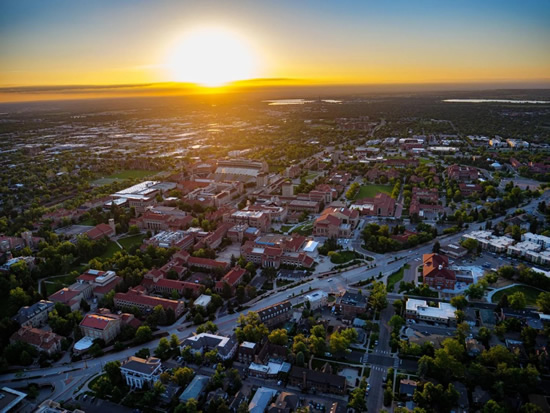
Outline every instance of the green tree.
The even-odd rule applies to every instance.
[[[137,329],[134,340],[136,344],[142,344],[147,342],[151,340],[153,336],[152,337],[152,332],[150,327],[148,326],[141,326]]]
[[[188,367],[182,367],[175,369],[172,375],[172,381],[182,387],[187,385],[190,382],[194,375],[194,371]]]
[[[104,365],[104,369],[110,381],[114,386],[121,385],[123,384],[123,381],[120,369],[121,365],[120,361],[110,361],[112,362],[108,362]]]
[[[468,303],[467,299],[463,295],[459,295],[454,297],[450,300],[451,305],[460,310],[462,310],[467,307]]]
[[[161,360],[165,360],[169,358],[172,350],[170,343],[164,336],[163,338],[161,338],[157,347],[154,352],[155,356],[161,359]]]
[[[288,342],[288,338],[287,331],[284,329],[275,329],[269,334],[268,339],[272,344],[280,345],[283,346],[287,344]]]
[[[526,306],[526,298],[524,293],[520,291],[518,291],[508,296],[508,301],[510,305],[510,307],[516,310],[520,310],[525,308]]]
[[[536,301],[537,306],[539,310],[545,314],[550,314],[550,292],[544,292],[540,293]]]

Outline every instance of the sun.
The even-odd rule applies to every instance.
[[[166,64],[172,81],[197,83],[202,86],[213,87],[222,86],[233,81],[253,78],[256,74],[257,63],[252,49],[248,42],[237,34],[229,30],[222,28],[204,27],[206,28],[195,29],[185,34],[175,42],[168,55]]]

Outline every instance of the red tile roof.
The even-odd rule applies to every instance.
[[[99,330],[103,330],[110,324],[108,323],[116,322],[115,318],[97,314],[87,314],[81,322],[79,326],[91,328]]]

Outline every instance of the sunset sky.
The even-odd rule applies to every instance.
[[[312,83],[406,83],[469,82],[550,82],[550,1],[478,1],[402,0],[380,1],[239,1],[95,0],[91,1],[29,0],[5,0],[0,3],[0,87],[14,86],[126,84],[179,81],[216,85],[242,78],[290,78]]]

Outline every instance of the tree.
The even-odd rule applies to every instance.
[[[172,375],[172,381],[180,386],[185,386],[190,382],[194,375],[194,371],[188,367],[182,367],[175,369]]]
[[[395,315],[391,317],[388,323],[389,326],[392,327],[392,328],[394,332],[398,332],[403,325],[405,325],[405,321],[402,317],[398,315]]]
[[[526,304],[526,298],[524,293],[520,291],[518,291],[508,296],[508,301],[510,305],[510,307],[516,310],[520,310],[525,308]]]
[[[403,311],[403,307],[404,305],[402,300],[398,299],[397,299],[393,302],[393,306],[397,315],[401,315]]]
[[[373,288],[369,297],[369,303],[375,310],[380,311],[385,308],[386,308],[387,304],[387,292],[385,284],[376,280],[373,284]]]
[[[537,306],[539,310],[545,314],[550,314],[550,292],[544,292],[540,293],[536,301]]]
[[[150,350],[147,348],[143,348],[141,349],[135,353],[135,356],[140,358],[145,359],[149,358],[150,354]]]
[[[441,246],[439,241],[436,241],[433,246],[432,251],[433,253],[437,253],[437,255],[440,251]]]
[[[312,353],[317,356],[322,356],[326,351],[326,341],[324,335],[323,337],[319,337],[315,335],[313,335],[309,337],[309,348],[311,352]]]
[[[111,382],[114,386],[122,384],[123,380],[122,379],[121,371],[120,369],[121,365],[120,361],[110,361],[112,362],[107,362],[104,367],[104,369]]]
[[[492,335],[492,333],[490,329],[486,327],[481,327],[478,332],[478,337],[485,347],[489,348],[489,341]]]
[[[199,326],[196,330],[197,334],[209,332],[210,333],[216,333],[218,330],[218,326],[211,321],[207,321],[207,322]]]
[[[161,338],[157,347],[154,352],[155,356],[161,359],[161,360],[165,360],[169,358],[172,350],[170,343],[164,336],[163,338]]]
[[[353,408],[357,412],[362,412],[366,411],[365,389],[361,386],[356,388],[351,392],[349,401],[348,408]]]
[[[235,333],[239,342],[248,341],[258,343],[264,336],[268,335],[269,331],[265,325],[261,322],[258,314],[253,311],[249,311],[246,316],[241,314],[238,319],[238,323],[239,327],[236,328]]]
[[[152,338],[152,332],[150,327],[148,326],[141,326],[137,329],[134,340],[136,344],[142,344],[151,340]]]
[[[179,347],[180,343],[179,339],[176,334],[172,334],[171,337],[170,341],[170,345],[173,350]]]
[[[506,413],[507,411],[506,409],[500,406],[497,402],[493,400],[489,400],[484,406],[482,410],[482,413]]]
[[[474,239],[470,238],[467,238],[461,242],[461,245],[465,248],[471,253],[473,251],[477,250],[478,245],[478,241]]]
[[[269,334],[268,339],[272,344],[280,345],[283,346],[287,344],[288,342],[288,338],[287,331],[284,329],[275,329]]]
[[[296,365],[301,367],[304,366],[305,358],[304,353],[300,351],[296,355]]]
[[[462,295],[459,295],[452,298],[451,297],[451,302],[450,300],[451,305],[460,310],[463,310],[468,304],[468,302],[466,298]]]

